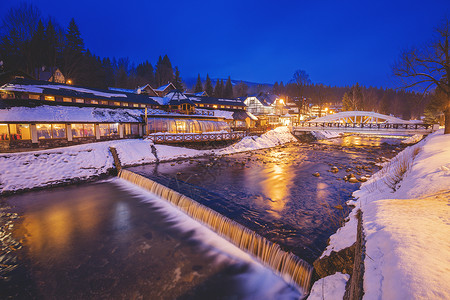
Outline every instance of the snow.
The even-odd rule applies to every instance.
[[[43,85],[31,85],[9,84],[4,85],[0,88],[6,91],[19,91],[24,92],[37,93],[42,94],[44,89],[49,89],[60,90],[58,89],[70,90],[82,93],[88,93],[92,94],[96,96],[109,98],[114,97],[127,97],[127,95],[123,94],[104,92],[102,92],[95,90],[85,88],[81,88],[68,85],[47,84]]]
[[[418,142],[423,139],[423,135],[417,134],[414,135],[406,139],[401,142],[403,144],[414,144]]]
[[[105,108],[85,107],[63,106],[57,106],[41,105],[43,106],[31,107],[12,107],[8,109],[0,109],[0,120],[4,122],[22,122],[29,123],[30,121],[39,122],[37,121],[46,122],[124,122],[142,122],[141,116],[145,113],[140,109],[127,109],[117,108],[113,109]]]
[[[233,113],[235,113],[231,111],[217,110],[212,110],[202,109],[196,108],[196,112],[208,114],[207,113],[213,112],[215,117],[219,117],[230,120],[233,120]]]
[[[323,253],[327,256],[332,247],[336,252],[356,242],[355,211],[361,209],[363,213],[363,225],[366,241],[366,250],[364,284],[364,299],[450,299],[450,248],[449,244],[450,228],[450,135],[444,135],[443,130],[439,130],[418,143],[405,149],[389,162],[383,164],[383,168],[362,185],[353,195],[357,200],[350,203],[357,206],[350,215],[350,220],[330,238],[331,243]],[[398,171],[405,170],[403,175]]]
[[[113,168],[113,159],[108,147],[115,147],[123,166],[127,166],[155,162],[156,159],[151,150],[152,141],[148,140],[136,139],[127,139],[112,141],[102,142],[38,151],[0,154],[0,193],[47,186],[63,182],[67,182],[75,178],[87,179],[107,173],[108,169]],[[167,161],[177,159],[196,157],[207,155],[220,155],[252,150],[275,146],[295,140],[287,128],[277,128],[257,138],[245,138],[244,143],[238,142],[235,147],[231,146],[220,150],[200,150],[164,145],[155,145],[159,161]]]
[[[311,290],[308,300],[316,300],[331,299],[329,300],[342,299],[345,292],[345,288],[346,284],[350,276],[347,274],[343,274],[338,272],[334,274],[323,278],[322,278],[315,282]]]
[[[319,140],[322,139],[329,139],[339,137],[343,134],[341,132],[329,131],[312,131],[311,133],[315,138]]]

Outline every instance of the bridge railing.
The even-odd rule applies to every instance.
[[[352,128],[365,129],[378,129],[376,130],[385,129],[413,130],[433,130],[433,124],[427,124],[419,123],[415,124],[405,123],[350,123],[328,122],[302,122],[297,126],[299,127],[316,128],[320,129],[329,128],[339,128],[348,129]]]
[[[244,138],[248,134],[244,131],[235,131],[237,132],[215,133],[181,133],[177,134],[171,133],[157,133],[148,135],[147,138],[151,140],[155,143],[163,144],[170,143],[181,143],[188,142],[190,143],[195,142],[216,141],[235,140]]]

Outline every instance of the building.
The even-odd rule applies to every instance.
[[[35,77],[39,80],[52,82],[61,83],[66,83],[66,79],[64,75],[62,73],[59,68],[55,67],[49,67],[43,66],[43,67],[35,69]]]
[[[244,105],[245,103],[248,107],[248,112],[249,112],[257,117],[259,121],[259,126],[265,127],[269,126],[274,127],[286,124],[291,126],[291,116],[288,112],[289,108],[286,104],[284,99],[276,95],[265,93],[258,93],[260,94],[248,96],[244,101]]]
[[[158,97],[163,97],[168,93],[173,90],[176,90],[176,88],[170,81],[168,84],[161,86],[154,90],[156,93]]]

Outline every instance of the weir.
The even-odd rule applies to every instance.
[[[290,284],[299,288],[305,296],[309,292],[313,268],[306,262],[291,253],[283,251],[278,244],[273,243],[249,229],[188,197],[152,180],[127,170],[122,169],[119,173],[118,176],[149,191],[158,196],[170,202],[191,217],[207,226],[221,236],[225,238],[236,246],[253,256],[264,265],[270,268],[277,274]]]

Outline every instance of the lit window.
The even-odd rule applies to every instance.
[[[122,102],[122,106],[128,106],[128,103],[124,102]]]
[[[113,104],[116,106],[120,106],[120,102],[114,102]]]
[[[30,126],[29,124],[10,124],[9,126],[11,139],[14,140],[29,140],[31,139]],[[1,140],[1,136],[0,138]]]
[[[68,98],[64,97],[63,100],[63,102],[72,102],[72,98]]]
[[[99,104],[98,100],[91,99],[93,100],[89,101],[92,103],[90,104]]]
[[[213,108],[218,108],[218,106],[217,105],[213,105]]]
[[[29,99],[38,100],[40,100],[40,95],[36,94],[29,94]]]
[[[135,103],[133,103],[133,107],[139,107],[139,104]]]
[[[41,139],[61,138],[65,138],[66,137],[65,128],[65,124],[36,124],[38,138]]]
[[[101,103],[103,105],[108,105],[109,104],[108,101],[104,100],[102,100]]]
[[[8,125],[6,124],[0,124],[0,140],[9,140],[9,138]]]
[[[91,137],[95,136],[94,125],[95,124],[73,124],[71,125],[72,131],[72,136],[77,138],[78,137]]]
[[[77,98],[75,101],[77,103],[84,103],[84,99]]]
[[[45,100],[48,101],[55,101],[55,97],[53,96],[45,96]]]
[[[204,107],[204,105],[203,104],[199,104],[200,107]]]
[[[140,104],[141,107],[144,108],[147,106],[144,104]]]
[[[225,106],[221,105],[220,108],[225,108]]]

